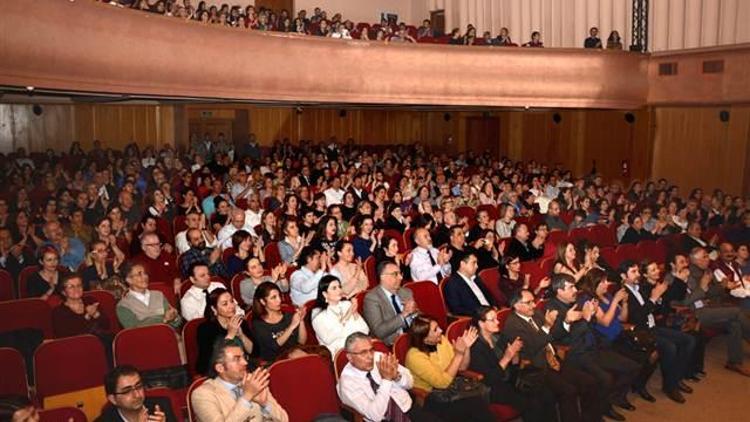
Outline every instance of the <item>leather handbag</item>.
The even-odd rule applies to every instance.
[[[476,397],[489,398],[489,388],[485,384],[478,380],[459,375],[457,375],[448,387],[444,389],[433,389],[430,394],[431,398],[437,402],[444,403],[449,403],[459,401],[468,398]]]

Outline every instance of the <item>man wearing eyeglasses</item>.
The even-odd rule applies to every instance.
[[[417,314],[418,310],[411,291],[401,286],[402,275],[399,265],[392,261],[383,261],[378,266],[376,271],[380,280],[379,287],[373,289],[366,294],[363,307],[363,316],[372,330],[372,334],[388,345],[392,345],[398,335],[402,333],[411,323]]]
[[[133,258],[133,261],[143,266],[152,283],[161,283],[172,284],[176,295],[179,295],[181,283],[181,279],[175,257],[170,253],[162,249],[163,245],[156,233],[150,233],[143,236],[141,240],[141,246],[142,252]]]
[[[411,373],[408,369],[401,365],[393,354],[385,354],[375,351],[370,337],[360,332],[356,332],[349,335],[345,342],[345,346],[348,362],[342,371],[339,379],[338,392],[343,403],[353,408],[364,417],[365,421],[414,421],[438,421],[437,417],[422,410],[412,399],[407,390],[413,386],[413,378]]]
[[[145,397],[144,385],[139,372],[135,367],[128,365],[122,365],[115,368],[105,376],[104,385],[109,403],[95,422],[172,422],[177,420],[173,413],[168,399],[160,397]]]

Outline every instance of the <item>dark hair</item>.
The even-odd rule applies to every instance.
[[[128,276],[136,266],[142,266],[143,265],[135,261],[125,261],[122,265],[120,270],[120,274],[126,279]]]
[[[471,325],[479,329],[479,321],[486,321],[487,314],[491,311],[496,310],[492,307],[488,306],[480,305],[476,310],[471,320]]]
[[[316,238],[324,241],[327,240],[325,233],[326,231],[326,227],[329,221],[334,220],[337,229],[334,235],[334,240],[338,240],[338,222],[337,218],[330,215],[324,215],[319,221],[315,236]]]
[[[231,340],[220,336],[214,341],[211,355],[209,367],[207,369],[207,376],[214,378],[218,376],[218,373],[215,368],[216,364],[220,363],[224,363],[224,358],[227,348],[232,347],[240,347],[235,340]]]
[[[198,261],[191,264],[190,263],[188,274],[191,276],[195,276],[195,269],[199,267],[204,267],[208,268],[209,266],[206,262],[202,261]]]
[[[12,395],[8,396],[4,396],[0,397],[0,421],[12,421],[15,412],[33,405],[29,398],[27,396],[17,395]]]
[[[386,267],[389,265],[394,265],[398,267],[398,264],[394,261],[390,259],[385,259],[378,264],[376,268],[376,273],[379,281],[381,279]]]
[[[336,243],[335,246],[335,251],[336,253],[334,258],[336,262],[340,262],[340,258],[339,254],[343,251],[343,248],[347,245],[354,245],[349,240],[343,239],[342,240]]]
[[[575,285],[575,281],[574,277],[568,274],[562,273],[553,274],[551,282],[551,289],[554,295],[556,295],[558,290],[561,290],[565,288],[565,284],[568,283]]]
[[[84,282],[82,277],[79,273],[75,272],[70,272],[72,273],[63,274],[58,285],[55,290],[59,289],[61,291],[64,289],[65,283],[73,279],[78,279],[82,281],[80,282]]]
[[[618,268],[619,274],[626,274],[629,269],[633,267],[638,267],[638,263],[632,260],[628,259],[622,262]]]
[[[36,260],[40,262],[42,261],[45,254],[49,253],[53,253],[58,256],[59,259],[60,255],[60,254],[56,247],[52,245],[47,245],[39,248],[37,252]]]
[[[105,391],[107,395],[116,394],[117,384],[120,377],[124,376],[133,375],[137,375],[140,377],[141,375],[137,368],[131,365],[119,365],[114,368],[105,375],[104,382]]]
[[[261,300],[265,301],[266,299],[271,293],[274,290],[281,294],[281,290],[279,288],[275,283],[268,281],[262,283],[257,286],[254,294],[252,306],[252,313],[255,318],[261,318],[266,315],[267,312],[263,303],[261,303]]]
[[[219,298],[225,293],[230,293],[227,289],[223,288],[217,288],[210,292],[207,297],[204,312],[204,318],[209,321],[214,321],[217,317],[214,312],[212,308],[216,308]]]
[[[297,266],[300,268],[306,265],[308,262],[315,254],[321,252],[313,246],[306,246],[302,248],[299,254],[297,262]]]
[[[597,268],[593,268],[584,275],[581,279],[579,283],[581,290],[587,294],[594,298],[596,297],[596,289],[599,284],[604,280],[608,279],[608,273],[601,269]]]
[[[510,296],[509,301],[509,307],[513,309],[514,305],[521,301],[524,292],[527,292],[533,296],[531,297],[535,297],[532,291],[528,289],[518,289]]]
[[[338,282],[341,286],[341,282],[338,277],[329,274],[322,277],[319,282],[318,287],[318,291],[316,299],[316,306],[322,310],[326,309],[328,305],[324,296],[323,293],[328,291],[329,286],[334,282]]]
[[[240,229],[233,233],[231,239],[232,243],[232,247],[235,249],[235,253],[239,251],[239,247],[242,242],[251,237],[250,233],[243,229]]]
[[[424,342],[429,333],[431,324],[435,320],[429,316],[419,315],[413,321],[408,331],[409,335],[409,342],[410,348],[414,348],[425,353],[430,353],[436,351],[437,349],[436,345],[429,345]]]

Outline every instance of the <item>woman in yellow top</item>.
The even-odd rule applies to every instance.
[[[414,387],[429,391],[448,388],[453,381],[459,371],[468,368],[470,361],[470,349],[478,336],[476,328],[471,327],[452,343],[446,337],[434,319],[424,316],[420,316],[414,320],[409,330],[410,338],[410,347],[406,355],[405,364],[414,376]],[[488,403],[480,397],[473,397],[447,403],[438,401],[433,394],[429,394],[425,402],[425,408],[434,413],[442,415],[446,421],[494,421],[494,417],[489,410]]]

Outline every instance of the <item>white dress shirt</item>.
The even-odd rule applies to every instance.
[[[182,317],[187,321],[203,317],[206,304],[206,296],[202,289],[195,286],[193,286],[187,290],[180,301]],[[221,282],[211,282],[208,288],[209,293],[218,288],[226,288]],[[237,314],[244,315],[244,311],[237,305]]]
[[[343,201],[343,197],[346,192],[342,189],[337,190],[332,187],[325,190],[324,193],[326,200],[326,207],[335,204],[341,204]]]
[[[401,410],[405,413],[411,409],[412,400],[407,390],[413,386],[413,378],[411,372],[400,364],[398,370],[401,378],[397,381],[383,380],[380,376],[377,365],[383,355],[379,352],[374,353],[375,364],[370,373],[373,379],[379,386],[376,394],[373,390],[367,377],[367,372],[357,369],[350,362],[345,366],[340,376],[338,387],[339,396],[343,403],[353,408],[363,416],[368,422],[380,422],[385,417],[391,397]]]
[[[320,280],[326,273],[321,270],[313,273],[308,267],[304,266],[293,272],[290,278],[290,294],[292,301],[295,306],[302,306],[304,303],[317,297],[317,291]]]
[[[445,277],[451,273],[451,266],[449,262],[447,262],[441,266],[437,259],[439,252],[436,248],[432,247],[429,250],[422,247],[416,247],[412,252],[412,259],[410,265],[412,279],[416,281],[429,280],[437,284],[441,280],[438,280],[437,275],[438,271],[442,272],[442,276]],[[428,254],[432,256],[435,264],[433,265]]]
[[[463,274],[459,271],[456,273],[463,279],[482,306],[491,306],[484,294],[477,284],[475,280],[477,275],[468,278]]]
[[[259,209],[257,212],[250,209],[246,209],[245,212],[245,227],[251,227],[254,229],[250,232],[254,237],[258,237],[254,230],[255,227],[261,224],[261,218],[264,211],[263,209]]]
[[[232,235],[239,230],[230,222],[230,223],[225,226],[221,228],[216,237],[217,238],[217,242],[220,246],[222,250],[232,247]],[[249,227],[246,220],[245,224],[241,229],[247,231],[251,236],[254,232],[254,227]]]
[[[365,334],[369,334],[369,328],[367,324],[359,313],[355,311],[346,321],[341,322],[341,318],[345,315],[352,305],[351,301],[341,301],[333,306],[329,306],[324,310],[317,313],[312,319],[312,325],[316,336],[320,344],[325,346],[331,351],[331,355],[335,356],[336,352],[344,347],[347,336],[355,332],[361,332]]]

